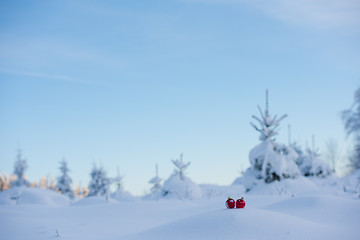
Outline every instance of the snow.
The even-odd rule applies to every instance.
[[[269,141],[263,141],[252,149],[249,154],[249,158],[251,165],[245,172],[243,181],[245,187],[249,190],[258,184],[265,182],[269,183],[275,180],[282,180],[288,178],[294,178],[299,176],[300,172],[298,167],[295,162],[295,161],[298,156],[296,152],[292,148]]]
[[[23,187],[16,187],[10,189],[6,191],[0,192],[0,205],[33,204],[39,205],[58,206],[68,206],[70,202],[69,198],[54,191],[46,189],[33,188]]]
[[[147,201],[140,198],[135,198],[131,201],[120,201],[110,198],[95,196],[77,200],[70,202],[68,198],[51,190],[22,187],[0,192],[0,231],[2,240],[22,239],[33,240],[40,240],[57,238],[57,232],[60,239],[78,240],[83,239],[125,240],[154,239],[240,239],[359,239],[360,231],[358,224],[360,220],[360,197],[352,192],[344,192],[342,188],[346,181],[355,180],[359,177],[358,173],[354,173],[350,180],[337,178],[332,176],[325,178],[309,178],[301,177],[257,185],[247,194],[243,185],[218,186],[206,184],[198,185],[203,195],[194,200],[179,200],[175,198],[161,198],[156,201]],[[226,209],[224,204],[228,196],[237,199],[241,197],[245,197],[246,205],[244,209]],[[16,192],[19,197],[19,202],[11,198]],[[174,177],[175,182],[180,181]]]
[[[200,187],[189,178],[185,176],[181,176],[180,174],[175,173],[169,177],[164,183],[163,187],[162,188],[162,196],[166,198],[187,199],[196,199],[201,198],[202,194],[202,191]]]
[[[119,202],[115,200],[115,199],[107,197],[95,196],[90,196],[92,197],[88,197],[80,199],[77,200],[72,203],[72,206],[85,206],[90,205],[107,204],[111,204]]]

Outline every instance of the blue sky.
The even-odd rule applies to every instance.
[[[64,156],[68,161],[75,184],[87,185],[93,163],[102,164],[110,176],[115,176],[117,166],[124,177],[124,188],[138,195],[151,188],[147,181],[155,174],[155,164],[159,163],[159,175],[165,179],[174,171],[170,160],[184,153],[184,161],[192,161],[187,175],[198,183],[230,184],[238,175],[239,169],[249,166],[248,153],[258,142],[258,133],[250,127],[251,115],[258,114],[256,105],[264,105],[266,87],[270,92],[270,111],[274,114],[289,114],[282,124],[278,140],[287,144],[287,126],[291,123],[293,139],[304,145],[315,135],[317,146],[324,151],[324,142],[331,138],[336,139],[344,153],[350,148],[350,141],[346,140],[339,112],[351,106],[354,91],[360,84],[360,5],[357,1],[347,0],[339,2],[330,0],[277,1],[215,0],[169,1],[0,1],[0,172],[12,172],[17,149],[21,147],[29,165],[27,173],[30,180],[39,180],[41,176],[58,176],[59,162]]]

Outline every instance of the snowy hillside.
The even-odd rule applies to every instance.
[[[0,231],[2,240],[22,239],[33,240],[52,239],[56,238],[73,240],[86,239],[126,239],[130,240],[145,239],[292,239],[359,239],[360,231],[358,224],[360,220],[360,199],[358,194],[344,192],[338,184],[315,183],[307,178],[301,178],[296,180],[291,179],[262,186],[258,185],[250,193],[245,193],[244,187],[240,185],[224,186],[200,185],[204,195],[201,199],[191,200],[160,199],[159,201],[152,200],[146,201],[136,197],[131,201],[118,201],[101,197],[91,197],[69,203],[67,198],[49,190],[45,190],[29,188],[13,189],[0,193]],[[226,209],[224,203],[228,193],[234,198],[245,197],[246,205],[244,209]],[[15,190],[20,197],[18,202],[13,198]]]

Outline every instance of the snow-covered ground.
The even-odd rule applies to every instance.
[[[17,239],[35,240],[50,239],[115,239],[207,239],[349,239],[360,239],[360,199],[358,194],[343,191],[343,187],[336,180],[330,181],[313,181],[303,178],[295,180],[289,180],[268,185],[256,186],[250,193],[245,193],[242,185],[223,186],[200,185],[204,195],[201,199],[189,200],[161,199],[157,201],[135,198],[131,201],[118,201],[101,197],[96,197],[81,199],[70,203],[65,197],[50,190],[23,188],[15,188],[0,193],[0,239],[4,240]],[[234,198],[245,197],[246,205],[244,209],[226,209],[224,203],[228,195]]]

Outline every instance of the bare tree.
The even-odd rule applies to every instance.
[[[360,168],[360,87],[355,91],[354,98],[354,102],[352,106],[348,109],[342,112],[342,118],[344,122],[344,126],[348,136],[351,135],[354,137],[355,142],[355,146],[353,152],[350,157],[349,159],[350,163],[349,165],[352,171]]]
[[[326,149],[325,152],[325,157],[326,159],[329,163],[334,173],[336,172],[337,163],[340,156],[339,150],[338,143],[335,139],[331,138],[329,140],[325,142]]]

